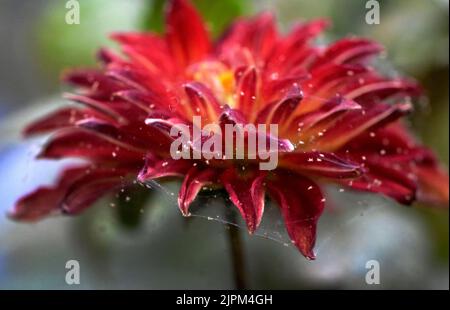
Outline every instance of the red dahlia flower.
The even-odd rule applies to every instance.
[[[27,136],[55,131],[41,151],[39,158],[56,159],[79,157],[86,159],[86,164],[66,169],[54,186],[40,188],[20,199],[11,214],[12,218],[24,221],[34,221],[53,213],[78,214],[103,195],[116,192],[137,180],[143,183],[159,178],[180,177],[183,181],[178,200],[182,215],[189,215],[189,206],[204,185],[224,188],[246,222],[250,234],[256,230],[262,219],[266,193],[278,203],[290,238],[304,256],[312,259],[316,233],[316,225],[326,202],[318,184],[331,181],[358,190],[384,194],[403,204],[410,204],[416,200],[448,204],[448,176],[439,166],[434,155],[414,140],[400,120],[412,110],[407,98],[419,95],[419,87],[411,80],[386,78],[367,65],[367,59],[383,50],[380,45],[366,39],[352,38],[343,39],[326,46],[315,46],[312,41],[328,25],[323,19],[301,24],[285,35],[279,33],[270,14],[262,14],[254,18],[237,20],[217,42],[212,42],[199,15],[186,0],[173,0],[167,13],[166,33],[162,36],[149,33],[116,33],[111,37],[122,45],[123,57],[105,49],[99,51],[102,69],[75,70],[65,75],[64,80],[81,88],[79,94],[66,96],[82,105],[63,108],[28,126],[24,132]],[[190,126],[194,115],[201,115],[203,123],[228,124],[279,124],[279,162],[276,170],[262,171],[258,169],[258,160],[173,160],[169,153],[172,138],[168,132],[173,125],[182,124]]]

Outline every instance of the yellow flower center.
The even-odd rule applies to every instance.
[[[189,67],[187,73],[189,78],[204,84],[211,90],[222,106],[226,104],[232,107],[236,107],[236,102],[234,94],[236,85],[233,71],[231,70],[222,63],[217,61],[205,61]]]

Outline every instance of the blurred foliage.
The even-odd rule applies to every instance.
[[[124,228],[131,229],[137,228],[140,223],[142,219],[142,214],[144,211],[145,207],[151,205],[149,202],[152,191],[145,187],[140,185],[136,185],[131,188],[127,188],[121,191],[118,195],[116,204],[112,203],[111,206],[117,207],[117,213],[119,221]]]
[[[42,60],[42,64],[46,72],[52,77],[57,76],[61,70],[68,67],[81,66],[89,66],[95,63],[95,54],[98,48],[102,46],[107,46],[112,44],[108,38],[108,34],[115,31],[128,31],[137,29],[139,22],[139,16],[141,9],[140,1],[104,0],[98,0],[92,1],[80,0],[80,25],[72,25],[66,24],[65,19],[67,11],[65,7],[65,1],[50,1],[40,22],[37,26],[37,42],[39,55]]]

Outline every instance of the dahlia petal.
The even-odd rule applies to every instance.
[[[259,113],[257,119],[257,123],[265,123],[266,125],[273,124],[279,124],[283,123],[283,127],[289,127],[289,123],[285,122],[292,114],[296,109],[300,103],[303,98],[303,93],[298,86],[293,86],[288,92],[283,99],[277,102],[270,104]]]
[[[189,205],[193,202],[197,195],[203,187],[208,185],[217,183],[217,171],[214,169],[205,169],[203,170],[196,167],[192,167],[187,173],[184,179],[179,193],[178,200],[178,205],[180,210],[184,216],[189,216]]]
[[[30,124],[24,129],[23,134],[27,136],[46,133],[54,130],[73,126],[78,121],[84,118],[89,112],[85,111],[75,108],[62,108],[51,113],[37,120]]]
[[[77,121],[76,127],[93,133],[108,141],[110,141],[114,144],[129,150],[137,152],[145,153],[150,144],[157,142],[162,143],[168,142],[168,139],[162,139],[154,134],[155,131],[146,126],[138,126],[138,128],[130,127],[120,127],[103,120],[92,117]]]
[[[236,125],[237,124],[246,124],[246,120],[245,116],[240,110],[231,108],[227,105],[226,105],[221,109],[223,110],[219,117],[219,122],[222,126],[226,124]]]
[[[200,113],[200,115],[206,117],[204,121],[208,122],[216,119],[219,113],[221,113],[221,108],[220,104],[215,96],[210,89],[203,84],[199,82],[189,82],[184,85],[184,88],[190,100],[194,113]]]
[[[294,150],[293,144],[287,139],[282,139],[275,136],[270,133],[259,131],[257,127],[253,128],[244,128],[245,126],[247,123],[244,118],[243,114],[238,110],[229,108],[228,106],[224,106],[223,111],[219,118],[219,122],[222,129],[224,133],[225,131],[224,129],[226,124],[235,125],[240,125],[244,126],[244,127],[240,128],[245,130],[243,133],[245,142],[248,142],[247,138],[249,133],[254,134],[257,141],[261,140],[265,140],[266,147],[273,145],[278,145],[277,152],[290,152]],[[252,155],[257,155],[255,154],[249,154]]]
[[[313,250],[316,238],[316,232],[317,222],[324,208],[324,200],[320,188],[312,181],[302,176],[294,174],[289,174],[285,172],[280,172],[277,176],[276,180],[271,180],[267,182],[270,195],[279,204],[288,233],[292,241],[304,256],[309,259],[316,259]]]
[[[265,179],[266,173],[258,170],[254,171],[247,170],[238,172],[236,167],[230,167],[221,175],[221,181],[230,196],[230,199],[238,209],[246,223],[249,233],[254,233],[261,221],[264,209],[264,197],[265,191],[263,183]]]
[[[264,12],[253,18],[249,19],[241,19],[232,24],[230,28],[226,31],[224,36],[220,39],[218,44],[217,44],[219,52],[227,54],[227,52],[237,46],[247,48],[258,61],[264,62],[272,51],[278,35],[277,32],[275,22],[272,14],[268,12]]]
[[[257,75],[256,68],[250,67],[243,73],[241,78],[240,78],[236,93],[237,98],[239,98],[238,103],[238,108],[244,115],[248,115],[250,120],[252,118],[251,116],[258,110],[257,105]]]
[[[311,79],[306,81],[307,85],[309,87],[303,87],[307,90],[313,95],[323,92],[323,89],[332,84],[336,84],[341,81],[344,85],[349,79],[353,80],[364,74],[371,72],[366,66],[354,64],[342,64],[330,63],[311,70]]]
[[[420,87],[415,83],[409,81],[403,80],[384,80],[379,81],[365,81],[365,82],[354,87],[349,87],[349,90],[342,92],[346,98],[354,100],[359,99],[359,102],[363,102],[371,98],[377,98],[378,100],[382,100],[392,95],[398,95],[403,94],[413,96],[418,96],[421,92]],[[361,97],[364,97],[365,100],[362,100]]]
[[[235,77],[237,81],[240,75],[236,76],[236,73],[240,73],[240,71],[244,68],[252,67],[256,66],[256,61],[254,58],[254,56],[248,48],[238,45],[233,45],[228,48],[221,51],[220,59],[231,68],[235,73]]]
[[[118,135],[120,135],[119,130],[117,127],[109,123],[93,117],[89,117],[91,118],[85,118],[81,120],[76,123],[76,126],[87,130],[92,131],[98,134],[104,135],[113,138],[117,138]]]
[[[165,40],[155,35],[147,33],[114,33],[111,37],[116,41],[122,44],[123,52],[130,58],[131,62],[141,66],[153,73],[163,73],[170,76],[174,73],[175,68],[169,56],[169,52],[167,44]]]
[[[357,63],[369,56],[379,53],[383,51],[383,47],[377,43],[366,39],[360,38],[350,38],[344,39],[338,41],[326,48],[322,56],[314,63],[314,68],[331,62],[336,64],[351,63]]]
[[[121,44],[131,46],[140,49],[159,49],[157,50],[163,49],[165,45],[165,41],[160,37],[150,33],[128,32],[122,33],[124,32],[115,32],[110,35],[111,39]]]
[[[331,118],[335,118],[345,112],[363,109],[360,105],[354,101],[341,97],[336,97],[324,103],[317,111],[304,114],[296,118],[294,123],[298,124],[299,128],[302,130],[309,129],[317,125],[323,121],[327,120]]]
[[[133,174],[134,171],[112,168],[107,169],[103,168],[96,168],[79,178],[69,186],[63,199],[61,208],[64,213],[72,215],[78,214],[83,211],[106,194],[114,191],[131,183],[130,180],[126,179],[127,174]]]
[[[432,203],[438,205],[448,206],[449,202],[449,177],[448,172],[446,172],[436,164],[434,165],[419,165],[415,171],[417,175],[419,188],[418,193],[418,200],[424,202]]]
[[[311,39],[312,39],[322,32],[328,25],[328,21],[322,19],[319,19],[297,25],[286,37],[281,39],[277,44],[277,49],[274,49],[267,62],[267,67],[269,72],[273,72],[272,70],[282,69],[286,70],[287,65],[290,64],[293,59],[297,58],[296,56],[302,52],[302,48],[308,44]]]
[[[116,161],[118,157],[122,162],[128,162],[133,163],[142,161],[144,152],[139,151],[130,146],[113,139],[109,139],[104,135],[95,134],[93,131],[88,131],[81,129],[76,129],[62,130],[53,135],[45,145],[39,154],[37,158],[56,159],[62,159],[68,157],[76,157],[85,158],[100,162],[105,162]]]
[[[127,90],[125,91],[121,91],[114,93],[114,97],[115,96],[133,104],[143,111],[150,115],[155,116],[155,114],[160,114],[165,116],[169,116],[175,114],[174,108],[169,104],[161,99],[158,95],[147,92],[144,93],[138,90]]]
[[[293,87],[296,87],[296,85],[300,85],[303,81],[308,79],[310,77],[306,71],[302,71],[302,72],[296,75],[288,75],[284,77],[278,77],[276,74],[274,77],[270,78],[263,83],[262,88],[262,96],[265,102],[271,102],[276,100],[280,100],[280,97],[283,97],[286,92]]]
[[[253,20],[248,27],[247,38],[245,38],[248,43],[248,47],[252,50],[253,54],[260,58],[265,60],[271,52],[275,43],[277,36],[277,32],[274,17],[270,12],[263,12]]]
[[[308,69],[308,65],[317,55],[317,49],[313,48],[310,43],[311,39],[312,39],[322,32],[322,31],[328,24],[328,22],[324,20],[312,20],[314,21],[304,23],[295,27],[293,31],[284,38],[279,39],[276,44],[277,48],[272,50],[272,52],[266,64],[266,74],[268,77],[277,76],[283,76],[296,75],[300,72],[304,71]]]
[[[150,127],[154,128],[161,131],[163,133],[170,137],[170,132],[172,128],[177,126],[178,125],[187,125],[184,121],[178,118],[174,117],[172,118],[167,119],[155,118],[148,118],[145,120],[145,124]],[[186,132],[187,137],[191,133]],[[181,130],[183,129],[179,127],[177,127]]]
[[[285,154],[280,158],[280,165],[293,171],[312,175],[339,179],[342,178],[353,178],[359,176],[364,172],[361,166],[355,162],[347,161],[331,153],[323,153],[315,151],[317,152],[293,152]]]
[[[199,14],[189,2],[185,0],[171,0],[166,19],[166,38],[173,57],[178,61],[180,65],[184,66],[197,61],[205,57],[210,50],[211,44],[206,28]]]
[[[365,131],[370,130],[396,120],[400,117],[406,115],[411,111],[412,107],[409,103],[391,105],[379,104],[363,110],[358,111],[350,111],[343,116],[338,122],[326,130],[313,144],[313,147],[326,151],[327,150],[336,150]]]
[[[434,155],[426,148],[418,146],[416,139],[406,132],[406,130],[402,123],[398,121],[372,131],[365,131],[357,137],[353,139],[347,144],[343,146],[340,152],[352,154],[353,157],[369,156],[375,154],[384,153],[383,158],[391,160],[392,162],[397,161],[398,163],[403,162],[407,163],[412,162],[434,161]]]
[[[107,65],[114,62],[122,62],[122,60],[115,52],[108,48],[100,48],[98,52],[97,53],[97,59],[99,59],[103,64]]]
[[[410,205],[416,198],[416,186],[411,186],[400,181],[390,179],[391,175],[399,173],[393,169],[384,168],[382,173],[376,174],[369,172],[365,174],[360,178],[343,183],[345,185],[357,190],[383,194],[395,200],[401,204]],[[376,168],[372,170],[376,172]]]
[[[305,41],[313,39],[331,24],[327,19],[316,19],[304,23],[298,24],[286,38],[285,41],[288,42],[291,48],[298,44],[303,45]]]
[[[138,52],[132,47],[127,46],[123,46],[122,49],[127,56],[134,65],[147,70],[149,74],[160,75],[160,79],[165,79],[165,75],[169,73],[167,70],[168,65],[164,63],[165,58],[161,59],[156,58],[157,55],[153,55],[153,59],[150,59],[144,55]],[[164,54],[160,56],[165,56]]]
[[[112,105],[86,96],[70,94],[65,94],[63,98],[70,100],[75,101],[84,105],[94,110],[108,118],[112,119],[111,120],[120,124],[126,124],[127,122],[126,118],[125,118],[112,107]]]
[[[191,162],[185,160],[181,160],[166,159],[164,160],[156,158],[152,156],[147,156],[144,167],[138,174],[138,180],[143,183],[152,180],[165,177],[180,176],[185,175],[192,166]]]
[[[49,187],[40,187],[34,191],[22,197],[17,201],[13,210],[9,214],[8,212],[8,217],[14,220],[31,222],[36,221],[50,215],[59,209],[54,206],[58,206],[63,198],[64,193],[57,189]]]
[[[379,156],[375,157],[371,157],[366,160],[370,173],[374,175],[386,176],[390,180],[398,183],[416,192],[417,186],[416,179],[405,171],[398,168],[395,162],[392,162],[385,159],[384,156]]]
[[[84,166],[68,168],[62,172],[54,186],[50,186],[40,187],[19,199],[16,203],[12,211],[7,215],[14,220],[26,221],[30,221],[30,222],[39,220],[53,213],[60,211],[60,207],[68,189],[72,182],[84,175],[89,168],[89,166]]]
[[[167,92],[167,87],[163,78],[162,80],[161,75],[153,74],[149,71],[145,71],[140,68],[134,67],[133,69],[131,65],[121,66],[114,67],[110,66],[106,72],[107,77],[124,85],[124,89],[135,89],[145,93],[150,90],[152,92],[160,96],[165,97]]]
[[[63,81],[82,88],[88,89],[90,95],[99,100],[104,99],[108,101],[112,92],[116,92],[123,89],[124,85],[121,85],[121,83],[106,76],[104,72],[92,69],[77,69],[65,72],[62,76]]]

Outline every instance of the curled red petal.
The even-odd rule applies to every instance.
[[[160,159],[150,155],[148,155],[146,159],[145,164],[141,171],[139,172],[138,179],[139,181],[144,183],[150,180],[166,177],[181,176],[185,175],[192,166],[192,162],[180,159],[181,160],[165,159]]]
[[[265,193],[264,182],[266,174],[264,171],[251,170],[247,169],[239,171],[239,168],[234,166],[227,169],[221,176],[221,181],[230,196],[230,199],[238,209],[246,223],[249,232],[252,233],[258,228],[262,218],[264,210],[264,195]]]
[[[197,195],[203,187],[217,183],[218,173],[215,169],[203,169],[193,166],[187,173],[184,179],[179,193],[178,200],[178,205],[180,210],[184,216],[189,216],[189,205],[193,202]]]
[[[378,169],[373,169],[372,172],[365,173],[361,178],[342,183],[356,190],[364,191],[382,194],[393,199],[402,204],[407,205],[411,205],[415,200],[417,187],[409,182],[405,183],[398,180],[400,178],[397,171],[384,167],[380,173],[372,173]],[[396,175],[396,179],[390,178],[394,175]]]
[[[62,210],[65,214],[73,215],[78,214],[86,209],[103,196],[131,184],[131,180],[130,176],[134,175],[136,171],[120,168],[92,168],[94,169],[87,170],[85,174],[73,182],[67,189],[61,206]]]
[[[16,203],[12,211],[9,212],[9,217],[15,220],[26,221],[37,221],[47,216],[61,211],[61,206],[68,189],[73,182],[83,176],[90,169],[90,165],[84,165],[82,166],[67,168],[62,172],[53,186],[40,187],[19,199]]]
[[[292,241],[304,256],[309,259],[315,259],[315,255],[313,251],[316,239],[317,222],[324,209],[324,200],[320,189],[317,184],[302,176],[294,174],[282,173],[280,172],[275,179],[267,182],[269,192],[272,198],[279,204],[283,216],[287,231]]]
[[[227,124],[235,125],[238,124],[246,124],[246,119],[244,114],[239,110],[230,108],[228,105],[224,105],[222,109],[223,110],[219,117],[219,123],[223,126]]]
[[[275,124],[285,123],[282,125],[288,127],[290,125],[283,122],[285,122],[293,114],[303,98],[303,93],[298,86],[292,86],[290,90],[286,94],[280,101],[270,104],[259,113],[257,119],[257,123]]]

